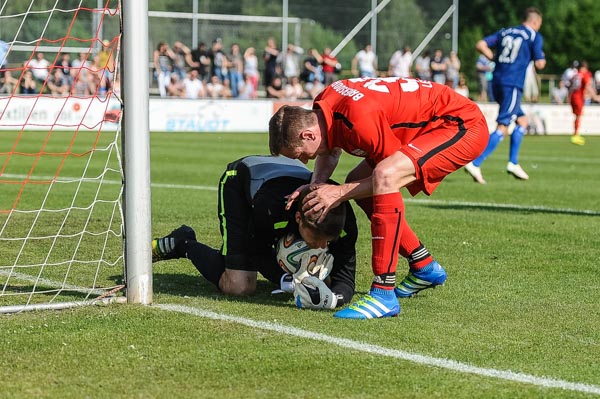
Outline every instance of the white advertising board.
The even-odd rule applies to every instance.
[[[163,99],[150,98],[149,103],[149,131],[178,132],[268,132],[268,120],[278,108],[285,104],[300,105],[310,109],[311,101],[295,102],[275,102],[268,100],[207,100]],[[117,99],[41,97],[20,97],[0,97],[0,130],[19,130],[25,125],[27,130],[73,130],[77,129],[90,130],[98,130],[101,123],[110,123],[112,114],[120,110],[120,103]],[[532,132],[539,134],[571,134],[574,118],[569,105],[533,104],[524,104],[523,109],[529,117]],[[600,135],[600,105],[585,105],[580,131],[585,135]],[[491,131],[495,128],[498,105],[491,103],[479,104]]]

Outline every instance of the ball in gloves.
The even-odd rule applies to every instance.
[[[313,256],[315,263],[319,255],[329,250],[326,248],[311,249],[303,239],[297,234],[290,232],[279,239],[276,249],[276,255],[278,264],[283,270],[292,274],[296,273],[301,267],[301,259],[305,254],[312,258]]]

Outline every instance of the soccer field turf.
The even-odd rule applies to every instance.
[[[482,168],[488,185],[477,185],[461,170],[447,177],[431,197],[405,195],[407,218],[423,242],[448,272],[447,285],[401,301],[402,311],[398,318],[364,321],[335,320],[329,311],[296,310],[290,296],[271,296],[272,285],[260,279],[257,294],[250,298],[224,297],[184,259],[154,264],[154,307],[119,305],[0,316],[0,379],[2,383],[0,397],[191,398],[577,398],[600,396],[599,234],[600,137],[588,137],[585,147],[571,145],[567,136],[525,136],[520,161],[531,180],[517,181],[505,172],[509,140],[505,140]],[[154,236],[164,235],[185,222],[195,229],[199,240],[216,247],[220,245],[217,213],[217,182],[227,163],[244,155],[268,153],[267,134],[151,134],[152,228]],[[365,294],[371,281],[369,223],[356,207],[359,226],[357,269],[357,295]],[[360,159],[344,155],[333,177],[339,182]],[[402,259],[398,267],[398,279],[404,277],[407,267]]]

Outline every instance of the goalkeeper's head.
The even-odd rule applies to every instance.
[[[329,211],[323,221],[318,221],[320,214],[314,215],[307,215],[302,209],[303,200],[310,191],[310,186],[306,186],[301,192],[297,200],[296,220],[298,224],[300,234],[309,247],[314,248],[325,248],[329,242],[333,241],[339,237],[345,224],[346,216],[346,205],[343,203]]]

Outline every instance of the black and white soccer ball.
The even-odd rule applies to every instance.
[[[307,253],[316,260],[320,254],[327,251],[327,248],[323,248],[311,249],[302,238],[294,233],[290,232],[280,238],[277,244],[276,251],[277,262],[282,269],[293,274],[297,272],[301,265],[301,259],[303,255]]]

